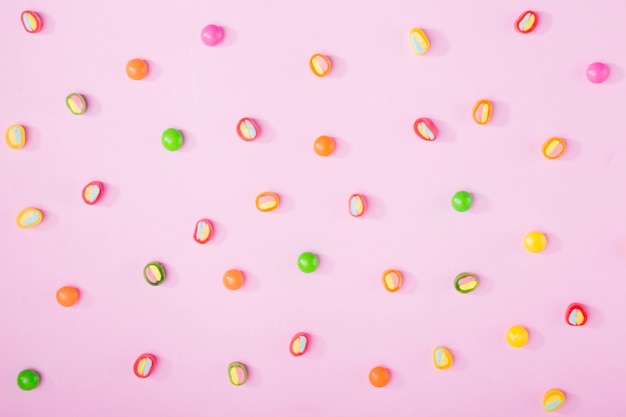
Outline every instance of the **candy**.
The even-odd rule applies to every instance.
[[[38,13],[31,11],[24,11],[21,15],[21,21],[25,30],[29,33],[37,33],[41,31],[42,27],[42,21]]]
[[[460,212],[464,212],[470,209],[473,204],[473,195],[466,191],[457,191],[453,196],[451,202],[452,206],[456,211]]]
[[[133,366],[133,370],[136,376],[140,378],[148,378],[152,373],[156,364],[156,359],[154,355],[146,353],[139,356],[136,360]]]
[[[543,402],[543,406],[544,410],[548,412],[552,412],[556,410],[562,406],[565,402],[565,395],[562,390],[556,389],[549,389],[544,395]]]
[[[538,22],[538,18],[537,14],[533,11],[526,11],[520,15],[515,24],[515,28],[518,32],[523,33],[528,33],[532,32],[535,28]]]
[[[157,262],[149,262],[144,268],[143,272],[144,278],[149,285],[153,286],[157,286],[162,284],[166,278],[166,274],[164,268],[161,263]]]
[[[526,249],[530,252],[534,253],[538,253],[543,251],[547,245],[547,237],[542,232],[536,231],[532,231],[525,236],[524,241],[524,245]]]
[[[204,244],[208,242],[211,238],[213,233],[213,229],[211,221],[205,218],[197,221],[195,226],[193,238],[197,243]]]
[[[248,376],[247,369],[245,365],[239,362],[232,362],[228,367],[228,372],[229,378],[231,383],[236,386],[240,386],[244,384],[247,380]]]
[[[562,156],[566,149],[566,144],[562,138],[553,137],[544,143],[542,151],[545,157],[549,159],[556,159]]]
[[[482,125],[489,123],[491,117],[492,111],[492,102],[488,100],[478,100],[473,109],[473,117],[475,122]]]
[[[252,141],[256,139],[259,135],[260,131],[255,121],[249,118],[243,118],[238,122],[237,127],[237,133],[242,140],[247,141]]]
[[[62,306],[67,307],[73,306],[77,302],[79,298],[79,292],[77,288],[69,286],[65,286],[61,288],[56,292],[56,299],[58,303]]]
[[[382,278],[383,284],[386,290],[390,292],[394,292],[398,291],[401,287],[403,282],[403,277],[400,271],[394,270],[388,270],[383,273]]]
[[[358,217],[362,216],[365,212],[366,208],[366,204],[365,197],[359,194],[353,194],[349,200],[349,210],[350,214],[354,217]]]
[[[582,305],[577,303],[573,303],[568,306],[566,311],[565,318],[567,323],[572,326],[583,326],[587,321],[588,316],[586,311]]]
[[[311,273],[315,271],[318,267],[319,261],[318,257],[314,254],[310,252],[303,252],[298,258],[298,266],[301,271],[305,273]]]
[[[375,387],[380,388],[385,387],[389,382],[391,378],[391,374],[389,369],[381,366],[377,366],[370,371],[369,376],[369,380],[371,384]]]
[[[39,385],[40,381],[40,375],[36,371],[29,369],[21,371],[18,375],[17,380],[17,384],[20,389],[27,391],[35,389]]]
[[[77,115],[81,115],[86,112],[87,108],[87,104],[85,98],[81,94],[75,93],[71,93],[66,97],[65,101],[68,108],[73,114]]]
[[[102,182],[98,181],[92,181],[85,186],[82,191],[82,198],[85,203],[89,205],[93,205],[97,203],[101,196],[104,188]]]
[[[410,38],[413,50],[415,54],[420,55],[425,54],[428,50],[430,45],[428,38],[422,29],[418,28],[413,28],[410,32]]]
[[[146,77],[148,73],[148,66],[147,61],[137,58],[129,60],[126,66],[126,72],[128,77],[133,80],[140,80]]]
[[[309,345],[309,334],[301,332],[295,335],[291,340],[289,347],[289,350],[292,355],[297,357],[305,354],[308,349]]]
[[[169,151],[176,151],[182,147],[184,140],[182,132],[176,129],[172,128],[167,128],[162,134],[161,140],[164,148]]]
[[[323,77],[327,75],[330,71],[332,67],[331,61],[326,55],[320,54],[315,54],[310,58],[309,65],[314,74],[319,77]]]
[[[18,226],[25,229],[33,227],[38,225],[43,219],[43,213],[39,209],[33,208],[26,208],[18,213],[16,220]]]
[[[21,149],[25,145],[26,141],[26,134],[25,130],[23,126],[18,124],[16,124],[9,127],[6,132],[6,142],[9,147],[13,149]]]
[[[314,150],[317,155],[325,157],[330,155],[334,152],[335,148],[335,143],[334,139],[328,136],[320,136],[315,140],[314,145]]]
[[[223,285],[229,290],[236,290],[242,287],[245,281],[244,275],[242,271],[236,269],[232,269],[225,272],[223,276]]]
[[[215,46],[222,42],[224,34],[223,28],[216,25],[211,24],[204,27],[201,32],[201,39],[204,44],[208,46]]]
[[[448,348],[442,347],[437,347],[434,351],[434,363],[436,368],[442,370],[448,369],[452,366],[453,362],[453,358],[452,354]]]
[[[438,135],[438,131],[436,125],[428,118],[418,118],[414,123],[414,130],[418,137],[424,140],[428,141],[432,141],[436,140]]]
[[[587,67],[586,73],[587,79],[591,82],[595,84],[604,82],[608,78],[609,74],[609,68],[606,64],[599,62],[594,62]]]
[[[275,210],[279,205],[279,196],[272,192],[263,192],[256,197],[256,206],[259,211],[264,212],[269,212]]]
[[[464,294],[469,293],[475,290],[478,286],[478,279],[475,274],[469,273],[464,272],[457,275],[454,282],[455,289],[459,292]]]
[[[512,347],[519,348],[523,347],[528,342],[529,336],[527,329],[521,326],[517,325],[510,328],[507,333],[507,341]]]

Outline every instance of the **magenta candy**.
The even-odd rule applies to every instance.
[[[215,46],[222,42],[224,34],[222,27],[210,24],[203,28],[201,35],[202,42],[208,46]]]
[[[594,62],[588,66],[586,71],[586,75],[589,81],[593,83],[602,83],[608,78],[609,74],[609,68],[606,64],[599,62]]]

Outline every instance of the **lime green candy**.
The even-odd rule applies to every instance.
[[[183,144],[184,139],[182,134],[179,130],[172,128],[167,128],[163,133],[161,138],[162,144],[164,148],[170,151],[177,151]]]
[[[39,374],[35,371],[29,369],[21,371],[18,375],[17,380],[18,387],[26,391],[36,389],[40,382],[40,378]]]
[[[298,258],[298,266],[301,271],[305,273],[309,273],[313,272],[317,269],[319,262],[318,257],[314,254],[310,252],[303,252]]]
[[[465,191],[458,191],[453,197],[451,202],[452,206],[456,211],[460,212],[464,212],[470,209],[473,203],[473,196],[469,193]]]

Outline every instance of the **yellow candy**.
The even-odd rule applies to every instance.
[[[524,242],[524,246],[529,252],[536,253],[542,252],[547,246],[547,237],[542,232],[536,231],[532,231],[525,236]]]
[[[450,350],[444,347],[439,347],[434,350],[434,363],[436,368],[442,370],[448,369],[452,366],[453,362],[453,358]]]
[[[422,55],[426,53],[430,46],[428,38],[422,29],[418,28],[413,28],[410,32],[410,37],[411,43],[414,53],[418,55]]]
[[[557,389],[550,389],[545,393],[543,401],[543,406],[544,410],[548,412],[552,412],[556,410],[562,406],[565,402],[565,394],[561,390]]]
[[[6,132],[6,142],[9,147],[13,149],[21,149],[25,145],[26,139],[26,135],[25,130],[23,126],[18,124],[16,124],[9,127]]]
[[[26,208],[19,212],[16,219],[17,225],[21,228],[27,229],[38,225],[42,221],[43,217],[43,213],[39,209],[33,208]]]
[[[507,336],[507,340],[509,344],[513,347],[517,348],[521,348],[527,344],[529,338],[529,334],[526,328],[521,326],[517,325],[512,327],[508,331]]]

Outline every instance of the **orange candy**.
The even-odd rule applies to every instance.
[[[317,155],[325,157],[330,155],[334,152],[335,148],[335,142],[333,138],[326,136],[320,136],[315,140],[314,145],[314,150]]]
[[[225,287],[229,290],[236,290],[242,287],[244,283],[245,279],[241,270],[232,269],[225,272],[223,276],[223,283]]]
[[[389,382],[391,378],[391,374],[389,370],[384,367],[379,366],[372,369],[369,374],[369,380],[371,384],[375,387],[380,388],[385,387]]]
[[[147,62],[141,59],[136,58],[129,61],[126,66],[126,72],[129,78],[136,80],[140,80],[146,77],[148,73],[148,66]]]
[[[56,297],[57,301],[61,306],[68,307],[72,306],[78,301],[79,297],[79,293],[77,288],[69,286],[65,286],[61,288],[56,292]]]

